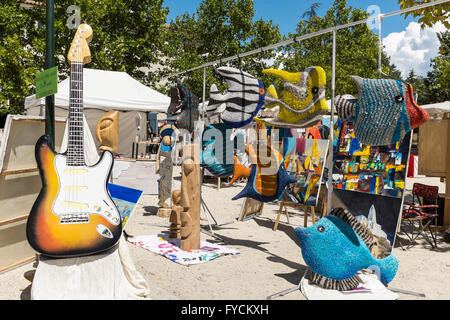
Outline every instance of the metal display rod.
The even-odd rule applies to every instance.
[[[270,50],[283,46],[284,46],[321,35],[347,28],[372,21],[392,16],[398,15],[417,10],[429,7],[438,5],[449,2],[450,0],[437,0],[432,2],[419,5],[409,8],[403,9],[396,11],[372,17],[338,26],[336,26],[320,30],[319,31],[300,36],[290,39],[271,45],[252,50],[244,53],[221,59],[211,62],[206,63],[199,66],[188,69],[184,71],[178,72],[163,78],[164,79],[177,76],[182,74],[206,67],[213,66],[217,64],[243,58],[244,57]]]
[[[45,69],[49,69],[55,66],[54,53],[55,49],[54,32],[54,0],[46,0],[46,46],[45,65]],[[45,97],[45,133],[50,136],[53,146],[55,143],[55,117],[54,98],[54,94],[49,96]]]

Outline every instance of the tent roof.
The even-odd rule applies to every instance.
[[[130,76],[125,72],[108,71],[84,68],[83,79],[83,104],[86,109],[92,108],[105,110],[136,111],[161,112],[166,113],[170,103],[170,97],[162,94],[144,85]],[[55,96],[55,106],[69,109],[69,101],[70,77],[58,83],[58,92]],[[45,104],[45,98],[37,99],[35,95],[25,98],[25,109],[38,106]]]
[[[424,105],[419,105],[424,109],[430,114],[430,118],[433,119],[442,119],[445,113],[449,113],[450,111],[450,101],[447,101],[439,103]]]

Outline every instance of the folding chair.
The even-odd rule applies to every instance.
[[[418,183],[414,183],[412,192],[413,198],[413,203],[405,202],[402,214],[402,225],[404,220],[410,227],[410,233],[401,225],[401,230],[406,234],[410,241],[408,248],[414,245],[416,239],[421,235],[431,244],[432,248],[437,248],[436,233],[436,228],[433,230],[430,226],[433,221],[435,228],[437,225],[437,216],[438,218],[437,210],[438,192],[439,188],[436,186],[430,186]],[[433,241],[431,241],[427,233],[427,227]],[[424,202],[430,203],[432,204],[424,204]],[[418,227],[416,229],[416,223]]]

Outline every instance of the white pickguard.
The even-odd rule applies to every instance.
[[[61,218],[61,223],[88,223],[90,214],[96,214],[101,215],[113,225],[118,225],[121,221],[120,215],[115,205],[110,198],[106,189],[108,176],[113,160],[111,153],[106,152],[100,162],[93,166],[66,166],[66,157],[63,155],[56,155],[54,162],[59,182],[59,191],[53,205],[53,213]]]

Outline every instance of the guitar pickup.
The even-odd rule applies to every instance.
[[[87,204],[83,203],[76,202],[70,201],[63,201],[62,204],[62,206],[70,208],[82,209],[86,210],[90,207]]]
[[[88,189],[88,187],[86,186],[64,186],[63,189],[65,191],[87,191]]]

